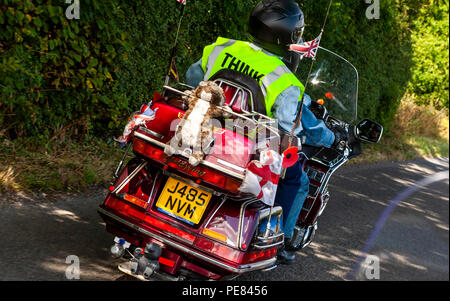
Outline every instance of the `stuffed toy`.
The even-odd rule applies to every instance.
[[[194,166],[198,165],[204,158],[207,146],[213,141],[213,127],[211,121],[214,118],[223,117],[227,115],[221,107],[225,101],[224,91],[215,83],[210,81],[202,81],[195,90],[184,92],[191,96],[183,98],[188,101],[189,107],[178,126],[174,136],[165,147],[165,153],[170,156],[174,154],[179,154],[183,153],[189,157],[189,163]]]

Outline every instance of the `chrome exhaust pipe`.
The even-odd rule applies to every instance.
[[[153,275],[155,271],[158,271],[160,267],[159,264],[159,258],[162,252],[161,247],[157,244],[151,243],[147,243],[144,250],[140,248],[136,248],[134,252],[133,257],[130,262],[130,272],[136,275],[142,275],[147,281]]]

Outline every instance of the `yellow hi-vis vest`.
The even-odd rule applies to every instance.
[[[248,42],[229,39],[219,37],[215,43],[204,48],[202,60],[202,67],[204,74],[204,80],[209,80],[214,74],[223,69],[232,69],[250,76],[258,82],[264,96],[267,116],[273,117],[272,108],[278,95],[290,86],[295,86],[300,88],[300,96],[298,101],[300,101],[305,88],[296,77],[282,61],[279,57],[267,55],[262,49]]]

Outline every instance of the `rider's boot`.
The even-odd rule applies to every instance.
[[[287,250],[286,249],[284,245],[282,245],[279,249],[277,253],[277,263],[280,264],[284,264],[289,265],[294,263],[295,261],[295,251]]]

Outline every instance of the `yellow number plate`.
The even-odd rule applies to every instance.
[[[191,223],[195,224],[199,223],[208,204],[212,196],[212,194],[198,188],[189,185],[181,181],[179,181],[173,178],[168,178],[164,188],[156,204],[156,206],[165,212],[174,215]]]

